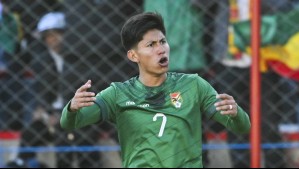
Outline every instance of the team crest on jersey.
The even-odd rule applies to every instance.
[[[180,108],[182,104],[183,99],[182,98],[180,92],[174,92],[176,93],[171,93],[170,96],[172,104],[176,107],[174,108]]]

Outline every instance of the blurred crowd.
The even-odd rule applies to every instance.
[[[91,0],[87,1],[69,0],[45,0],[41,1],[31,0],[0,0],[0,132],[20,132],[20,141],[16,146],[25,147],[44,147],[110,145],[117,145],[117,134],[112,125],[108,123],[97,124],[83,128],[75,132],[67,132],[62,130],[59,125],[60,114],[63,107],[72,97],[76,89],[91,78],[93,85],[92,90],[97,93],[114,81],[123,81],[137,74],[137,66],[125,59],[126,51],[122,48],[119,33],[123,24],[129,16],[145,11],[156,11],[162,14],[168,34],[167,39],[171,48],[170,71],[197,73],[209,81],[220,93],[225,92],[233,95],[242,108],[250,113],[250,67],[251,63],[250,38],[250,0],[178,0],[174,2],[170,0]],[[298,124],[299,116],[299,98],[298,94],[299,66],[296,49],[299,43],[299,9],[297,0],[261,0],[261,28],[262,41],[261,46],[262,106],[261,110],[262,122],[262,142],[280,143],[284,141],[278,126],[285,123]],[[108,157],[106,152],[101,153],[96,151],[78,152],[65,151],[42,154],[31,151],[18,153],[4,162],[0,160],[0,165],[35,167],[116,167],[120,167],[120,154],[116,153]],[[221,153],[226,157],[224,163],[215,164],[213,151],[205,151],[205,164],[209,167],[250,167],[249,149],[232,149]],[[205,127],[205,144],[215,140],[224,143],[249,143],[249,135],[236,136],[229,132],[224,132],[223,127],[206,120]],[[289,164],[283,149],[265,149],[264,154],[264,167],[287,167]],[[112,162],[108,162],[111,158],[116,159]]]

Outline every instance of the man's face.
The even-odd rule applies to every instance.
[[[160,75],[168,71],[169,58],[169,54],[170,48],[165,36],[164,35],[160,30],[154,29],[153,29],[144,34],[143,39],[136,45],[138,46],[131,50],[133,50],[136,58],[135,62],[138,63],[140,73],[151,74],[156,75]]]
[[[50,31],[46,31],[44,36],[45,42],[49,48],[56,51],[61,49],[63,38],[63,33],[61,31],[53,30],[48,30]]]

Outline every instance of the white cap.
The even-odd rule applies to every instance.
[[[37,26],[38,33],[46,30],[55,29],[64,29],[66,27],[65,16],[62,12],[50,12],[42,17],[39,22]]]

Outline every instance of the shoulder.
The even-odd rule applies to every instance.
[[[110,86],[111,87],[115,88],[116,89],[122,89],[127,88],[133,86],[136,81],[136,77],[133,77],[123,82],[112,82]]]
[[[195,73],[193,74],[183,73],[173,72],[169,72],[168,74],[169,78],[170,78],[176,81],[182,81],[180,80],[188,81],[192,81],[201,80],[199,81],[203,80],[199,75]]]
[[[130,91],[130,87],[131,89],[133,85],[134,87],[134,80],[135,82],[134,78],[132,78],[128,80],[123,82],[113,82],[105,89],[100,92],[103,98],[104,97],[113,97],[117,98],[120,94],[126,92],[126,91]]]
[[[204,79],[196,73],[192,74],[182,73],[175,73],[172,72],[168,74],[169,78],[171,78],[172,83],[179,84],[181,86],[192,88],[195,88],[196,86],[200,89],[205,88],[209,86],[209,83]]]

